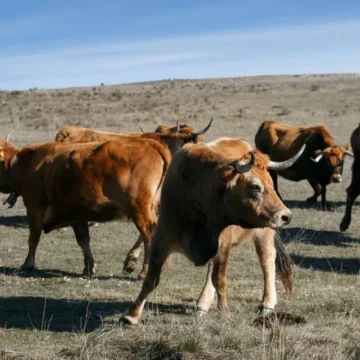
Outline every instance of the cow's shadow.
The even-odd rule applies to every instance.
[[[349,275],[358,275],[360,272],[360,260],[357,258],[343,258],[331,257],[323,258],[315,257],[303,256],[296,254],[291,254],[291,257],[295,264],[300,267],[306,269],[311,269],[324,272],[331,272]]]
[[[27,228],[28,226],[28,221],[27,216],[15,215],[11,215],[9,216],[0,216],[0,226],[12,227]]]
[[[26,296],[22,297],[6,297],[0,298],[0,327],[11,329],[28,329],[47,330],[55,332],[71,332],[76,331],[89,332],[99,328],[102,324],[107,322],[106,317],[122,313],[132,304],[128,301],[120,302],[91,301],[60,299],[54,299],[42,297],[35,297]],[[158,314],[174,314],[191,315],[194,307],[181,304],[164,305],[155,303],[146,303],[145,309]],[[117,325],[117,319],[109,322]]]
[[[335,231],[307,229],[307,228],[294,227],[292,228],[285,228],[280,231],[281,238],[284,243],[302,243],[323,246],[350,247],[354,246],[352,244],[360,243],[360,239],[355,239],[340,232]]]
[[[80,273],[71,272],[58,269],[37,269],[29,271],[25,271],[18,267],[10,267],[2,266],[0,269],[0,275],[13,276],[24,278],[42,278],[46,279],[68,277],[72,277],[76,278],[83,277],[83,274],[79,272]],[[135,274],[134,276],[124,275],[94,275],[93,279],[104,280],[109,280],[113,279],[123,281],[139,282],[139,281]]]
[[[311,209],[315,210],[322,211],[321,204],[319,200],[315,203],[310,203],[305,200],[284,200],[284,204],[290,209],[296,209],[294,208],[303,209]],[[345,207],[346,205],[346,201],[330,201],[332,200],[328,201],[329,205],[329,208],[325,211],[334,211],[341,207]],[[355,201],[354,206],[358,206],[360,205],[360,201]]]

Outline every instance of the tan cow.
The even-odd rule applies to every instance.
[[[182,252],[197,266],[204,265],[219,252],[219,237],[225,228],[231,225],[237,225],[247,229],[270,227],[274,230],[290,223],[292,216],[275,192],[268,169],[280,170],[292,165],[304,151],[304,147],[292,158],[282,163],[275,163],[257,150],[247,152],[244,156],[234,156],[236,152],[242,154],[249,145],[241,139],[221,139],[209,144],[190,144],[186,146],[175,155],[166,174],[161,194],[161,203],[160,216],[151,247],[149,270],[139,295],[128,311],[123,314],[121,321],[130,324],[137,324],[141,315],[147,297],[158,285],[163,264],[172,252]],[[275,251],[263,261],[268,275],[268,281],[275,281]],[[266,292],[262,308],[274,306],[273,294]],[[218,287],[219,283],[215,281],[213,286]]]
[[[308,180],[314,191],[314,195],[308,198],[306,202],[315,203],[320,195],[322,207],[325,210],[328,205],[326,201],[326,186],[332,182],[337,183],[342,181],[343,162],[345,155],[353,156],[349,151],[351,147],[344,147],[336,145],[335,140],[324,126],[304,127],[300,127],[291,126],[274,121],[264,121],[255,136],[255,143],[257,148],[274,160],[280,161],[294,155],[305,143],[306,149],[302,157],[290,168],[279,172],[279,174],[285,178],[293,181]],[[274,183],[274,187],[279,196],[277,181],[277,172],[273,171],[271,173]]]
[[[196,143],[201,141],[201,135],[208,131],[212,123],[212,118],[208,124],[203,130],[195,132],[193,128],[187,125],[179,125],[172,127],[165,125],[159,125],[154,132],[120,134],[95,130],[77,126],[68,126],[61,129],[56,135],[55,140],[62,143],[79,143],[96,141],[101,142],[112,140],[122,140],[125,138],[141,138],[152,139],[158,141],[170,151],[172,156],[181,147],[188,142]],[[128,274],[134,271],[139,258],[144,240],[141,234],[128,253],[124,262],[123,273]],[[146,272],[142,272],[139,277],[143,278]],[[158,171],[155,167],[152,171]]]
[[[94,262],[89,243],[88,221],[104,222],[127,217],[133,220],[145,242],[145,256],[143,268],[140,277],[146,276],[151,235],[157,221],[156,212],[159,201],[160,191],[166,170],[171,160],[171,154],[167,147],[150,138],[124,138],[120,141],[110,141],[103,143],[91,143],[69,144],[49,143],[17,149],[7,141],[0,141],[0,192],[13,193],[17,196],[22,196],[27,212],[30,230],[28,255],[23,265],[23,269],[32,269],[35,264],[35,254],[42,230],[47,233],[57,228],[69,225],[73,227],[77,241],[83,252],[85,265],[84,272],[90,275],[95,272]],[[186,142],[193,141],[197,133],[168,134],[174,139],[174,144],[180,148]]]

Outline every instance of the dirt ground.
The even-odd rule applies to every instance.
[[[231,314],[227,319],[220,319],[215,307],[203,318],[194,317],[193,311],[205,278],[206,268],[196,268],[180,255],[175,256],[171,267],[164,272],[159,287],[150,297],[141,324],[136,327],[118,327],[117,320],[137,294],[142,284],[136,280],[137,272],[130,276],[122,276],[122,263],[127,252],[137,237],[135,226],[129,221],[107,223],[91,229],[93,251],[98,269],[98,276],[90,281],[80,276],[83,267],[82,256],[71,230],[55,231],[42,237],[37,254],[37,271],[28,274],[19,269],[26,255],[28,230],[24,207],[21,198],[13,209],[0,208],[0,359],[332,359],[360,359],[360,239],[359,202],[355,205],[351,227],[345,234],[339,233],[339,225],[345,209],[346,189],[350,181],[351,158],[345,158],[344,182],[328,187],[328,200],[332,203],[331,211],[321,212],[319,204],[309,206],[304,200],[313,193],[307,182],[294,183],[281,179],[279,187],[286,204],[293,212],[293,222],[280,233],[296,265],[294,271],[294,294],[288,297],[278,281],[278,310],[305,317],[307,324],[288,326],[274,326],[270,331],[252,326],[262,294],[262,278],[253,243],[232,251],[228,280],[228,297]],[[213,117],[215,122],[204,140],[209,141],[221,136],[241,136],[253,144],[256,131],[263,120],[270,119],[301,126],[324,124],[340,145],[348,145],[350,134],[360,121],[360,76],[350,75],[285,76],[198,80],[180,80],[85,88],[0,92],[0,121],[3,137],[12,131],[12,142],[18,147],[51,140],[62,126],[72,124],[119,132],[137,132],[139,124],[144,130],[153,130],[159,124],[185,123],[200,129]]]

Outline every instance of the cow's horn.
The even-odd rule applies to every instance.
[[[11,135],[11,133],[10,133],[6,136],[5,141],[8,141]]]
[[[345,154],[350,156],[353,157],[354,157],[354,154],[353,153],[349,151],[345,151]]]
[[[204,129],[197,132],[193,132],[192,135],[192,136],[196,136],[201,135],[207,132],[211,126],[213,119],[214,118],[212,118],[209,123]]]
[[[242,162],[241,160],[236,163],[236,169],[239,173],[243,173],[247,172],[251,169],[255,162],[255,156],[253,152],[250,152],[250,159],[246,164],[243,160]]]
[[[176,123],[177,125],[176,133],[179,133],[180,129],[180,125],[178,120]]]
[[[294,164],[299,158],[303,153],[305,149],[306,145],[307,144],[304,144],[297,154],[296,154],[291,158],[285,161],[279,162],[271,161],[270,160],[267,168],[270,170],[275,170],[279,171],[280,170],[284,170],[288,168]]]
[[[323,153],[322,153],[318,155],[315,159],[311,157],[310,158],[313,162],[317,163],[322,159],[323,155]]]

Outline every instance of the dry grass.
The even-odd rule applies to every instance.
[[[351,161],[347,160],[344,175],[345,183],[329,187],[328,198],[333,204],[332,211],[325,213],[319,211],[319,206],[308,206],[303,200],[312,193],[306,182],[296,183],[280,180],[280,191],[295,215],[290,227],[281,232],[295,263],[295,294],[286,297],[279,283],[279,310],[304,316],[308,324],[262,330],[252,326],[256,309],[262,294],[262,278],[252,243],[232,252],[229,274],[229,305],[232,311],[229,318],[220,321],[216,309],[200,319],[193,316],[193,310],[205,277],[206,268],[195,268],[182,256],[175,256],[172,267],[164,272],[160,286],[151,297],[141,325],[132,328],[116,326],[120,314],[136,296],[141,285],[131,277],[121,276],[122,262],[127,251],[137,237],[135,227],[129,222],[103,224],[91,229],[93,251],[99,270],[98,277],[91,281],[81,278],[82,256],[71,231],[57,231],[42,237],[37,256],[38,272],[27,274],[18,269],[26,256],[28,232],[24,208],[21,201],[11,210],[0,209],[0,358],[9,359],[333,359],[360,359],[360,307],[359,303],[360,271],[359,209],[355,206],[352,226],[346,235],[337,231],[345,208],[345,189],[349,183]],[[189,81],[168,81],[118,86],[107,86],[83,89],[35,90],[24,92],[0,92],[0,118],[4,135],[12,130],[14,143],[19,146],[53,139],[56,131],[65,124],[77,124],[118,131],[137,131],[138,124],[149,131],[160,123],[173,123],[178,120],[201,128],[212,116],[216,120],[205,140],[210,140],[222,135],[242,136],[251,142],[261,121],[270,118],[296,125],[326,124],[340,144],[348,144],[350,132],[358,125],[360,110],[360,78],[356,76],[295,76]]]

